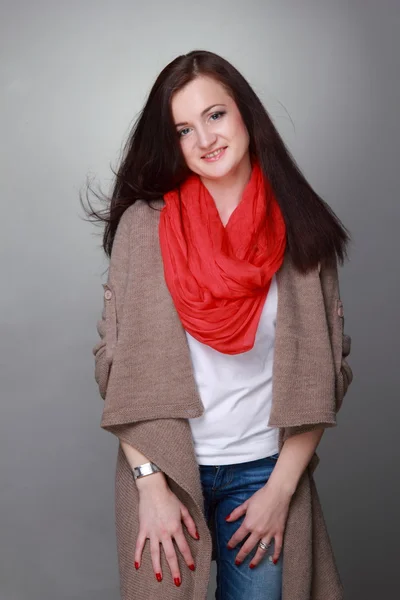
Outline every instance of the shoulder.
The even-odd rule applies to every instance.
[[[136,229],[142,226],[150,225],[152,221],[159,219],[159,215],[164,205],[164,201],[163,198],[149,202],[144,200],[139,199],[137,200],[125,210],[121,217],[117,228],[126,231]]]
[[[129,256],[134,254],[139,246],[148,248],[149,244],[153,248],[156,241],[158,241],[158,227],[161,211],[164,205],[164,200],[151,201],[151,205],[146,201],[138,199],[124,211],[118,223],[113,244],[111,259],[118,260],[122,260],[123,256],[127,261]]]

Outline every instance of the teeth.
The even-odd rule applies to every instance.
[[[212,153],[206,155],[205,158],[210,158],[215,156],[222,152],[223,148],[222,148],[218,150],[217,150]]]

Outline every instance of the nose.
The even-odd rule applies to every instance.
[[[214,143],[217,137],[216,134],[209,130],[208,131],[206,127],[199,127],[197,137],[198,141],[198,145],[202,150],[206,150],[211,147]]]

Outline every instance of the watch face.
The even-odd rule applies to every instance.
[[[132,472],[135,480],[136,479],[156,472],[158,472],[162,471],[154,464],[149,462],[138,466],[133,468]]]

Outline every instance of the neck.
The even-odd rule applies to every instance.
[[[245,188],[251,176],[252,168],[251,161],[248,153],[235,170],[231,172],[224,177],[216,179],[209,179],[201,177],[202,182],[213,198],[218,211],[220,213],[222,221],[227,221],[230,215],[240,202]]]

